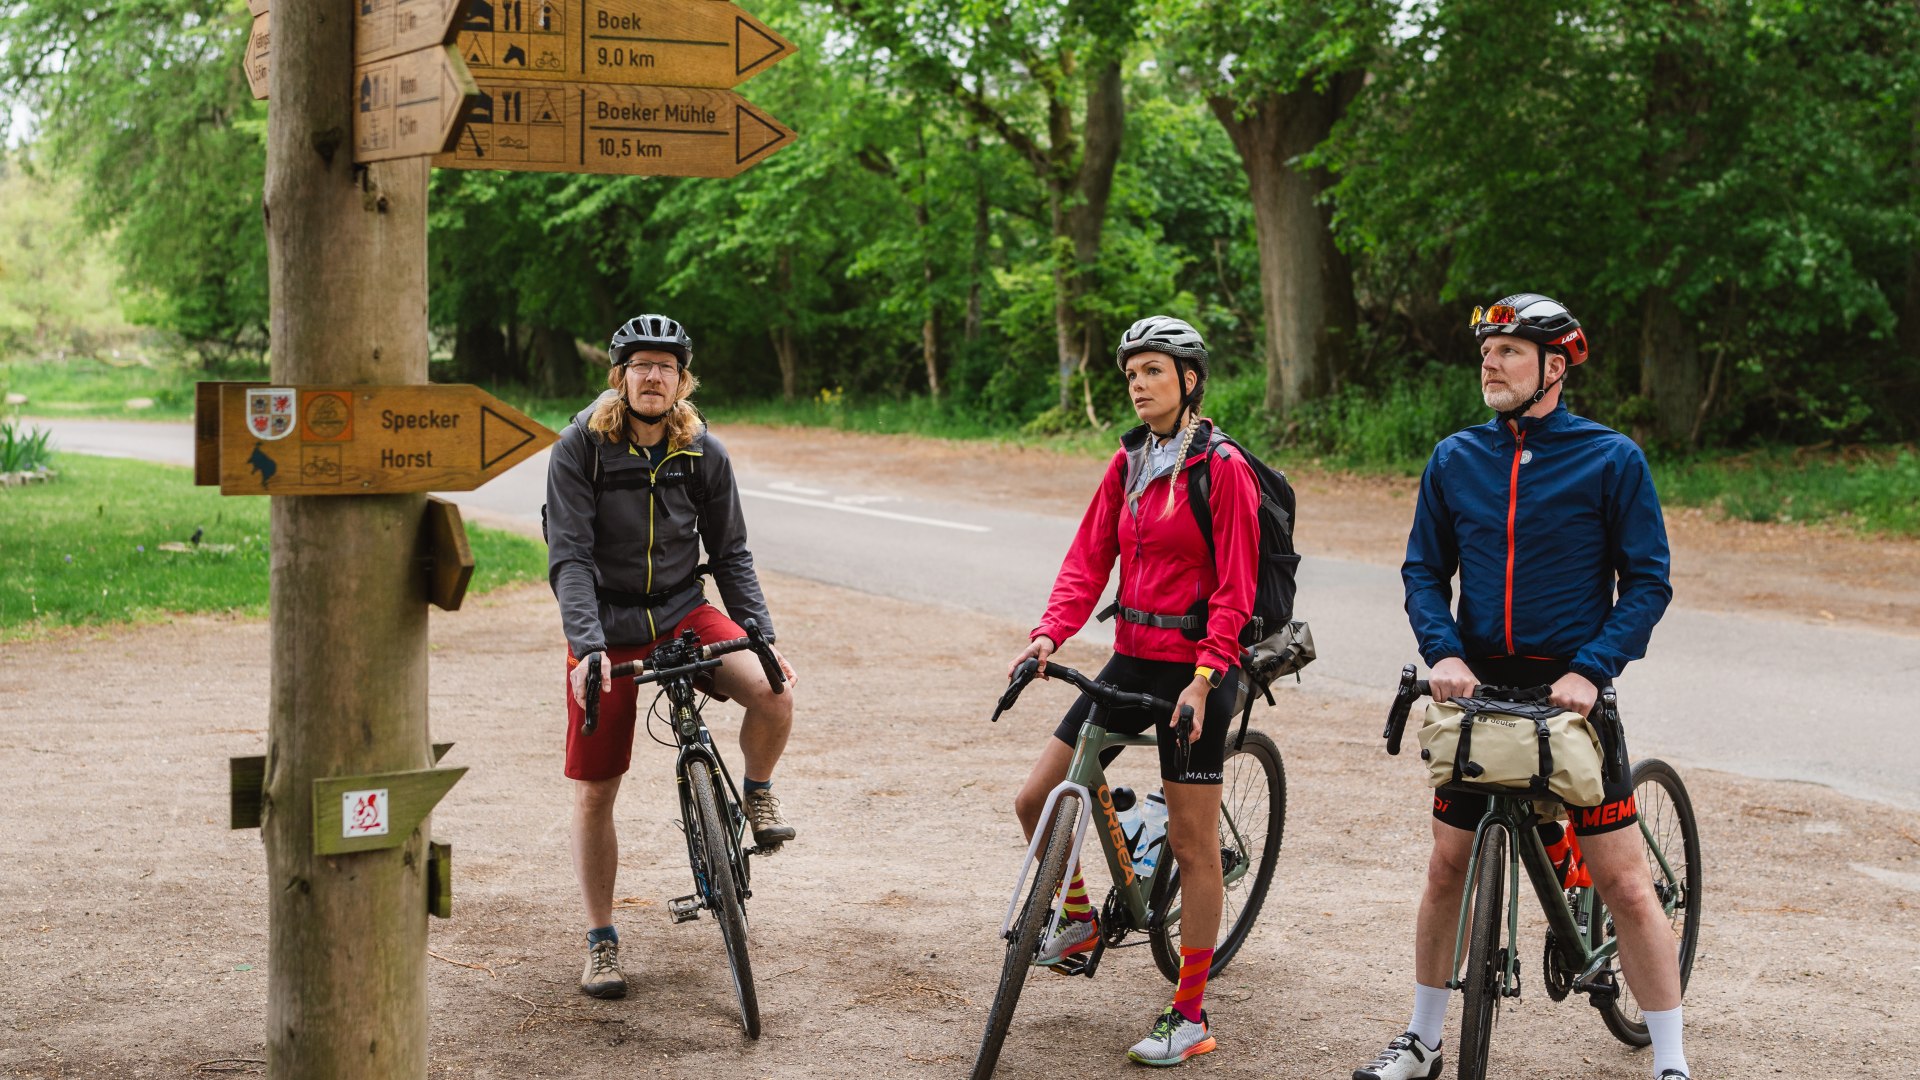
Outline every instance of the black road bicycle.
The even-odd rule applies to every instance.
[[[751,897],[749,857],[762,851],[749,845],[750,825],[737,789],[700,714],[702,696],[695,678],[721,666],[721,656],[747,650],[757,654],[774,693],[782,693],[785,681],[777,658],[752,618],[743,623],[746,637],[702,646],[692,629],[660,645],[643,661],[613,665],[607,676],[613,679],[630,678],[637,684],[658,683],[669,704],[669,721],[678,751],[674,767],[695,892],[667,902],[674,923],[695,920],[702,909],[709,911],[720,926],[737,1001],[746,1035],[758,1039],[760,1032],[759,1012],[748,950],[745,901]],[[601,653],[590,657],[582,734],[592,736],[598,722]]]

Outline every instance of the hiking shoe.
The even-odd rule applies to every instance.
[[[1392,1040],[1376,1058],[1352,1072],[1352,1080],[1435,1080],[1440,1075],[1443,1059],[1439,1052],[1439,1046],[1427,1047],[1412,1032],[1405,1032]]]
[[[1674,1069],[1670,1069],[1662,1072],[1657,1080],[1691,1080],[1689,1075],[1679,1070]]]
[[[1099,926],[1096,918],[1085,920],[1063,920],[1064,924],[1057,931],[1050,946],[1035,959],[1034,964],[1045,967],[1054,967],[1067,957],[1092,950],[1099,942]]]
[[[761,848],[777,848],[785,842],[795,838],[797,832],[782,816],[779,798],[769,789],[761,789],[745,794],[745,803],[755,842]]]
[[[1170,1006],[1162,1012],[1149,1035],[1129,1049],[1128,1056],[1135,1063],[1159,1067],[1178,1065],[1189,1058],[1216,1049],[1216,1043],[1208,1026],[1204,1009],[1197,1024],[1176,1009]]]
[[[627,990],[627,983],[618,965],[618,942],[614,940],[605,940],[592,945],[589,950],[580,984],[582,992],[597,998],[614,999],[623,997]]]

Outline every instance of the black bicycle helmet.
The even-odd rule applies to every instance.
[[[1512,335],[1538,345],[1539,387],[1527,401],[1502,417],[1509,420],[1515,419],[1543,399],[1551,388],[1546,379],[1546,356],[1551,349],[1566,357],[1569,369],[1587,360],[1589,355],[1588,342],[1579,322],[1564,305],[1542,294],[1526,292],[1510,295],[1488,306],[1475,308],[1471,320],[1471,327],[1476,340],[1496,335]]]
[[[643,314],[627,321],[613,334],[609,350],[610,361],[613,366],[623,366],[631,353],[644,350],[663,351],[676,355],[683,370],[690,365],[692,349],[690,336],[678,322],[666,316],[654,314]]]

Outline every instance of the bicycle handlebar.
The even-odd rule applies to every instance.
[[[1603,771],[1607,781],[1617,783],[1625,773],[1623,726],[1618,713],[1616,692],[1612,684],[1602,687],[1590,718],[1601,734],[1603,746]],[[1418,679],[1415,664],[1403,665],[1399,685],[1383,733],[1389,755],[1399,755],[1405,729],[1414,699],[1431,695],[1430,681]],[[1472,697],[1515,702],[1544,702],[1551,694],[1551,686],[1522,688],[1476,685]]]
[[[720,666],[722,656],[740,651],[754,651],[775,695],[783,693],[786,680],[771,645],[760,631],[756,620],[749,618],[744,623],[745,637],[700,646],[690,635],[664,643],[647,659],[613,665],[607,672],[607,679],[632,678],[636,685],[659,682],[683,676],[689,676]],[[594,653],[587,661],[588,671],[581,731],[583,735],[592,735],[597,725],[601,681],[599,674],[605,653]]]
[[[1064,681],[1077,687],[1096,702],[1110,709],[1137,708],[1169,714],[1174,710],[1174,704],[1150,695],[1123,691],[1111,684],[1092,679],[1069,667],[1049,662],[1042,677]],[[1018,666],[989,720],[996,723],[1002,713],[1011,707],[1038,672],[1039,660],[1030,657]],[[1190,726],[1190,709],[1186,718]]]

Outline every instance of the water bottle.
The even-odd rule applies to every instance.
[[[1111,790],[1110,795],[1117,817],[1131,853],[1141,833],[1142,821],[1137,799],[1133,791],[1126,787],[1118,787]]]
[[[1157,791],[1149,794],[1140,809],[1142,828],[1134,849],[1136,873],[1143,878],[1151,876],[1164,848],[1163,839],[1165,835],[1168,813],[1163,795]]]

